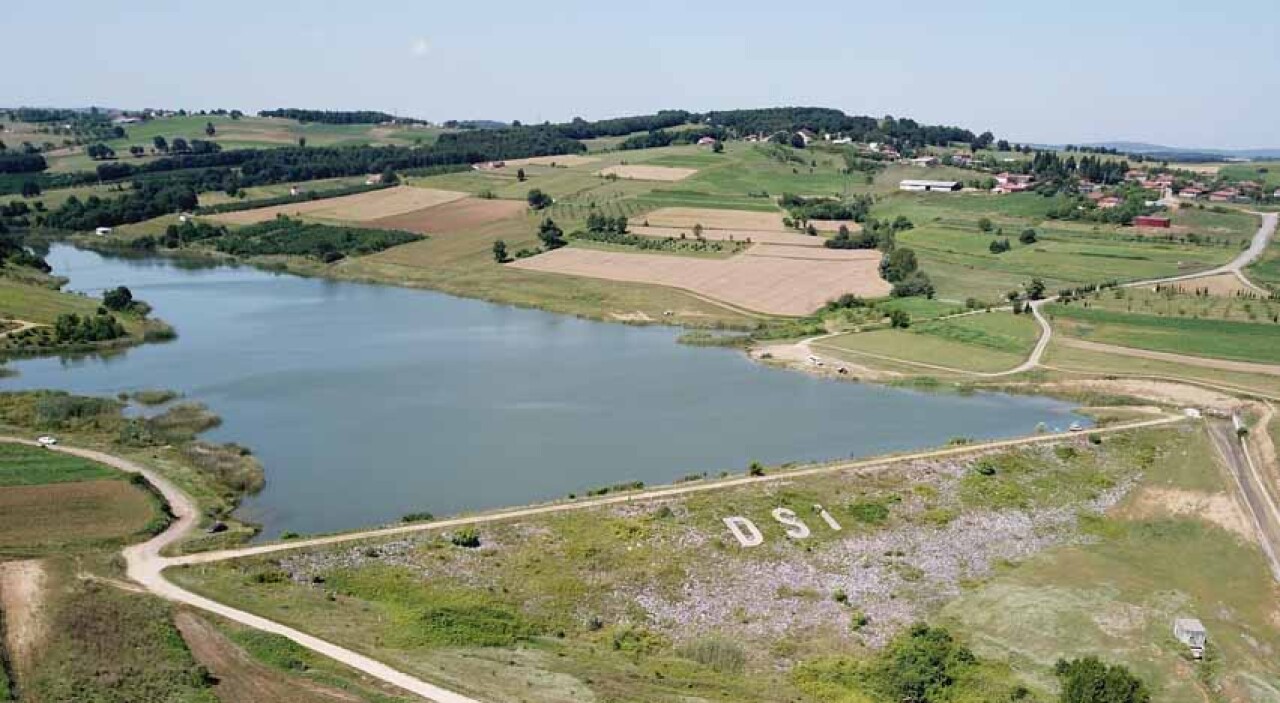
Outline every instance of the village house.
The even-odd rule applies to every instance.
[[[1203,657],[1204,649],[1207,642],[1207,632],[1203,624],[1197,618],[1177,618],[1174,623],[1174,634],[1178,641],[1187,646],[1194,658],[1199,659]]]
[[[996,187],[991,190],[995,193],[1009,193],[1024,192],[1032,187],[1034,180],[1034,176],[1027,174],[1015,174],[1007,172],[1003,172],[996,175],[995,179],[997,183]]]
[[[968,167],[972,165],[973,161],[973,154],[958,153],[952,155],[950,158],[952,164],[957,166]]]
[[[1109,195],[1098,199],[1096,202],[1099,209],[1109,209],[1117,207],[1123,203],[1122,199],[1113,195]]]
[[[1177,194],[1179,198],[1188,199],[1198,199],[1204,196],[1205,190],[1201,188],[1193,186],[1189,186],[1180,190]]]
[[[817,138],[817,134],[807,129],[800,129],[796,133],[803,141],[806,146],[808,145]]]
[[[938,165],[939,161],[936,156],[926,155],[927,156],[917,157],[909,159],[909,164],[920,167],[933,167]]]
[[[104,236],[108,235],[112,232],[112,228],[108,227],[97,227],[95,230],[95,234],[98,236]]]
[[[705,136],[700,138],[697,142],[697,146],[708,146],[713,145],[718,141],[713,137],[709,136]]]
[[[1227,188],[1210,193],[1209,198],[1210,202],[1232,202],[1235,198],[1239,196],[1239,192],[1232,188]]]
[[[917,180],[909,179],[900,182],[899,187],[901,191],[928,192],[959,192],[962,188],[962,184],[954,181]]]

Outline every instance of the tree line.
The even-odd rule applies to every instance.
[[[994,140],[990,133],[976,135],[970,130],[952,126],[924,125],[908,118],[851,116],[837,109],[812,107],[781,107],[777,108],[752,109],[708,112],[703,118],[707,125],[726,128],[739,135],[758,134],[772,134],[784,131],[792,132],[807,129],[819,134],[842,134],[856,141],[892,143],[902,145],[926,145],[945,146],[953,142],[976,144],[982,149]]]
[[[379,111],[336,111],[290,108],[279,108],[272,110],[262,110],[257,113],[259,117],[281,118],[292,119],[304,123],[345,124],[379,124],[393,121],[397,118],[391,114]]]

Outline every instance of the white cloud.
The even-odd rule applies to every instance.
[[[426,38],[418,38],[412,42],[409,52],[412,56],[419,57],[427,55],[430,50],[430,44]]]

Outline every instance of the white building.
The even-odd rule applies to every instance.
[[[934,156],[926,156],[922,157],[917,157],[909,160],[912,165],[922,167],[930,167],[937,166],[939,162],[938,158]]]
[[[105,236],[110,234],[112,230],[110,227],[99,227],[95,229],[95,234],[99,236]]]
[[[1182,643],[1188,647],[1195,658],[1202,658],[1207,640],[1207,633],[1203,625],[1197,618],[1177,618],[1174,623],[1174,636]]]
[[[961,190],[963,184],[954,181],[916,180],[902,180],[899,186],[900,190],[904,191],[927,192],[957,192]]]

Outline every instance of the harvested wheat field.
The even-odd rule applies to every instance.
[[[277,215],[296,216],[302,215],[310,217],[351,222],[364,222],[406,213],[466,198],[467,193],[408,186],[398,186],[358,194],[213,215],[209,219],[228,224],[241,225],[254,224],[274,219]]]
[[[620,281],[656,284],[683,289],[750,310],[779,315],[805,315],[846,292],[869,298],[887,295],[891,286],[879,277],[880,252],[860,251],[861,257],[836,260],[761,256],[737,256],[727,259],[706,259],[665,255],[624,253],[567,247],[509,264],[515,268]]]
[[[705,227],[702,232],[703,239],[718,241],[730,241],[773,244],[810,247],[822,247],[826,238],[806,235],[794,232],[778,232],[755,230],[729,229],[714,229]],[[630,232],[638,235],[663,238],[669,237],[680,238],[682,234],[689,239],[694,238],[692,227],[659,227],[642,225],[629,227]]]
[[[0,496],[0,548],[53,549],[65,544],[95,539],[112,539],[136,534],[144,528],[154,513],[151,501],[147,494],[124,480],[98,480],[66,483],[24,486],[5,486]]]
[[[862,228],[860,224],[851,220],[810,220],[807,222],[819,231],[826,232],[837,232],[842,226],[847,227],[850,232],[859,232]]]
[[[576,155],[556,155],[552,156],[532,157],[527,158],[508,160],[504,162],[506,167],[536,166],[557,167],[564,167],[569,168],[597,162],[599,158],[595,157]]]
[[[523,201],[471,198],[466,198],[439,205],[366,222],[369,226],[426,234],[435,234],[467,230],[501,220],[518,217],[526,211],[527,206]]]
[[[652,211],[640,217],[632,218],[632,223],[642,225],[647,222],[649,226],[660,227],[691,228],[698,223],[705,229],[747,230],[779,232],[785,233],[794,232],[784,227],[782,214],[777,212],[763,212],[709,208],[667,207]]]
[[[807,244],[797,245],[786,243],[780,243],[762,242],[746,250],[743,255],[750,256],[835,261],[866,260],[869,250],[845,249],[831,249],[823,247],[820,243],[825,239],[818,237],[803,237],[809,240],[816,239],[820,242],[817,246]]]
[[[598,175],[605,176],[615,175],[619,178],[640,180],[671,182],[683,180],[697,173],[697,169],[689,168],[637,165],[616,165],[607,167],[597,172]]]

